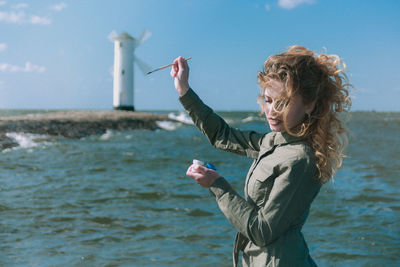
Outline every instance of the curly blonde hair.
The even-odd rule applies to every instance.
[[[284,53],[271,56],[266,60],[263,70],[258,73],[258,80],[263,92],[271,79],[278,80],[284,84],[284,92],[279,100],[274,102],[274,110],[282,117],[286,131],[292,135],[302,137],[311,144],[315,154],[318,179],[323,183],[329,182],[342,163],[345,148],[347,144],[347,129],[344,124],[344,119],[348,117],[339,114],[348,114],[351,104],[348,87],[351,87],[344,72],[346,65],[338,56],[322,54],[318,55],[301,46],[292,46]],[[304,121],[297,127],[288,130],[286,117],[291,104],[290,98],[299,93],[305,105],[315,104],[313,111],[305,116]],[[263,105],[260,109],[263,113]]]

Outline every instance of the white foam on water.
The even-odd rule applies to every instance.
[[[101,135],[99,139],[105,141],[106,141],[110,140],[113,135],[113,134],[112,130],[108,129],[107,129],[105,133],[102,135]]]
[[[258,118],[253,116],[250,116],[246,118],[241,120],[241,122],[245,123],[248,122],[252,122],[253,121],[258,120]]]
[[[168,116],[170,118],[181,122],[187,124],[191,124],[193,125],[194,123],[190,116],[186,113],[184,112],[180,112],[177,114],[173,113],[169,113]]]
[[[43,141],[43,139],[48,139],[49,137],[45,135],[34,134],[28,133],[23,133],[9,132],[11,133],[6,133],[6,136],[12,139],[17,143],[18,143],[18,147],[13,148],[13,149],[18,148],[31,148],[36,147],[40,144],[37,142]],[[49,142],[44,142],[44,144],[49,144]]]
[[[183,124],[179,122],[165,121],[156,121],[156,125],[162,129],[169,131],[171,131],[175,130],[181,126]]]

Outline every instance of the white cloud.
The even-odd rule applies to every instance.
[[[38,17],[40,16],[32,15],[29,21],[32,25],[33,24],[48,25],[51,24],[51,20],[47,18],[43,17]]]
[[[4,5],[8,2],[5,1],[0,1],[0,6]]]
[[[60,11],[66,8],[67,6],[67,4],[63,2],[60,3],[52,6],[49,8],[56,11]]]
[[[28,6],[28,4],[26,3],[19,3],[17,4],[12,6],[13,9],[21,9],[29,7]]]
[[[17,24],[23,24],[28,23],[32,24],[47,25],[51,24],[51,20],[47,18],[34,15],[30,16],[29,20],[26,15],[24,11],[15,12],[11,11],[13,12],[0,12],[0,22],[12,23]]]
[[[5,43],[0,43],[0,52],[4,52],[7,48],[7,44]]]
[[[18,11],[20,12],[0,12],[0,22],[13,23],[22,24],[24,21],[26,16],[24,12],[22,11]]]
[[[269,10],[270,12],[271,8],[269,4],[265,4],[265,8],[268,12]]]
[[[278,0],[278,5],[282,8],[288,9],[292,9],[298,6],[298,5],[305,4],[311,4],[315,2],[314,0]]]
[[[9,72],[13,73],[20,72],[27,72],[25,73],[31,72],[42,73],[46,71],[46,68],[43,66],[35,65],[28,61],[25,64],[25,66],[22,66],[14,65],[6,63],[0,63],[0,72]]]

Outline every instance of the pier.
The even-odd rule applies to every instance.
[[[2,149],[13,145],[5,134],[9,132],[20,132],[36,134],[41,134],[55,136],[62,136],[68,138],[80,138],[91,135],[99,135],[103,134],[108,130],[117,130],[117,131],[142,129],[151,130],[159,129],[156,122],[159,121],[177,121],[164,114],[156,114],[141,112],[136,112],[117,110],[69,110],[67,111],[57,111],[45,113],[36,113],[24,115],[0,117],[0,139]]]

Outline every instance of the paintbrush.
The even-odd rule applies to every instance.
[[[163,66],[151,71],[147,72],[146,76],[147,75],[148,75],[154,72],[167,68],[175,64],[173,63],[171,64],[170,64]],[[191,59],[191,57],[189,57],[184,60],[187,61]]]

